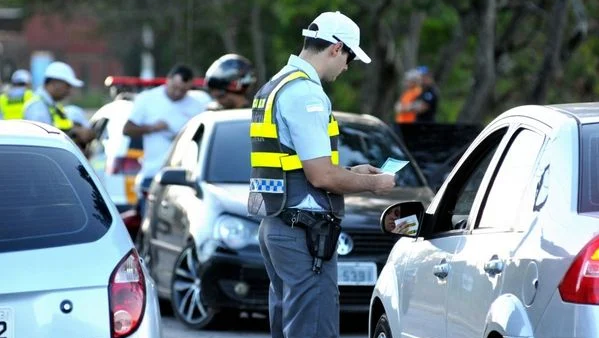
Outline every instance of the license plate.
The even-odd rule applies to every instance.
[[[14,321],[13,310],[10,308],[6,308],[0,307],[0,338],[14,338]]]
[[[338,285],[376,285],[377,269],[375,262],[338,262]]]

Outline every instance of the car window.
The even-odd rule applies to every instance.
[[[487,136],[468,156],[448,183],[443,195],[439,211],[438,219],[433,230],[434,233],[454,230],[458,230],[467,228],[467,222],[476,196],[478,192],[483,179],[504,135],[509,128],[504,127]]]
[[[0,185],[3,189],[0,198],[0,252],[35,249],[85,243],[97,240],[106,233],[112,222],[112,218],[107,205],[85,168],[73,154],[65,150],[45,147],[17,146],[0,146],[0,157],[2,161],[0,168]]]
[[[215,126],[211,142],[209,147],[207,159],[205,180],[214,183],[249,183],[251,169],[250,162],[251,145],[249,135],[250,121],[227,121],[218,123]]]
[[[534,173],[537,159],[544,141],[544,137],[539,133],[526,129],[522,129],[516,133],[514,138],[508,147],[503,159],[499,165],[499,168],[492,182],[482,213],[478,228],[493,228],[507,230],[513,230],[516,226],[516,220],[518,216],[518,211],[523,202],[524,194],[527,189],[532,184],[532,177]]]
[[[579,209],[580,212],[595,212],[599,211],[599,124],[588,124],[581,127],[581,169]]]
[[[379,125],[370,125],[368,124],[340,122],[339,151],[340,166],[348,167],[363,164],[370,164],[376,167],[380,168],[389,156],[401,160],[409,160],[400,143],[396,141],[390,130]],[[397,177],[397,186],[408,187],[423,186],[424,182],[419,177],[414,166],[410,163],[400,171]]]

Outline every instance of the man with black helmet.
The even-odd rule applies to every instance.
[[[240,55],[234,54],[227,54],[214,61],[205,74],[205,82],[209,92],[216,102],[215,106],[208,107],[210,110],[231,109],[245,108],[250,106],[250,102],[247,95],[252,84],[256,82],[252,63],[246,58]]]
[[[335,250],[344,209],[343,194],[370,191],[383,194],[395,186],[395,176],[381,173],[380,169],[365,164],[346,169],[338,166],[339,160],[338,144],[339,127],[332,113],[331,102],[322,87],[321,81],[333,82],[354,59],[369,63],[370,59],[360,47],[360,29],[351,19],[339,12],[325,12],[318,16],[308,28],[303,30],[304,44],[299,56],[291,55],[286,66],[259,90],[252,103],[252,121],[250,135],[252,145],[250,191],[248,202],[248,213],[265,217],[261,221],[259,232],[260,247],[271,283],[269,291],[269,312],[272,338],[337,338],[339,334],[339,293],[337,285],[337,258]]]

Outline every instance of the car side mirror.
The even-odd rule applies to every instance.
[[[381,230],[385,233],[402,236],[416,238],[419,234],[424,213],[424,207],[422,203],[417,201],[408,201],[394,204],[388,207],[382,214],[380,220],[380,224]]]
[[[196,188],[196,182],[191,179],[191,174],[188,170],[181,168],[172,168],[168,167],[161,170],[158,175],[156,179],[160,185],[175,185],[186,186]]]

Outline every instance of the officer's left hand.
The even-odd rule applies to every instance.
[[[355,173],[362,174],[378,174],[383,172],[378,168],[367,164],[361,164],[363,165],[358,165],[350,168],[350,171]]]

